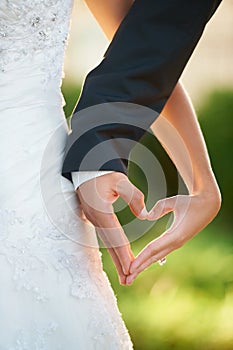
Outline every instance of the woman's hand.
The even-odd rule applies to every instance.
[[[150,212],[148,216],[148,220],[156,220],[168,213],[173,211],[174,217],[173,223],[170,228],[159,237],[150,243],[143,249],[132,263],[130,269],[130,274],[126,280],[126,284],[130,285],[140,273],[152,264],[165,257],[173,251],[181,247],[189,240],[209,224],[217,214],[220,208],[221,199],[217,188],[216,191],[190,195],[180,195],[160,200],[156,204]]]
[[[134,256],[131,250],[129,242],[114,212],[112,204],[116,201],[119,196],[128,203],[131,210],[135,216],[142,220],[146,218],[148,214],[145,208],[144,197],[143,193],[130,182],[125,174],[117,172],[102,175],[94,179],[89,180],[79,186],[77,193],[81,203],[82,209],[86,217],[95,227],[100,238],[108,250],[110,254],[118,272],[119,278],[121,284],[126,284],[126,277],[129,273],[129,269],[131,264],[134,259]]]

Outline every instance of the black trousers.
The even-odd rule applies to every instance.
[[[138,142],[161,112],[199,40],[207,23],[219,5],[222,0],[135,0],[135,2],[118,29],[100,64],[87,75],[80,98],[75,108],[71,121],[71,131],[68,137],[62,171],[62,175],[69,179],[71,171],[88,170],[115,170],[127,174],[127,166],[130,151],[136,142]]]

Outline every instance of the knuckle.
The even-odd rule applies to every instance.
[[[92,222],[94,224],[98,223],[97,222],[97,213],[95,209],[89,206],[87,208],[86,206],[84,210],[83,208],[84,213],[88,220]]]
[[[158,210],[162,209],[164,206],[165,205],[164,200],[158,200],[156,204],[155,208]]]
[[[154,249],[152,244],[149,244],[147,248],[148,250],[148,254],[150,258],[152,258],[154,254]]]
[[[124,173],[118,172],[114,172],[110,174],[112,175],[112,177],[117,181],[124,180],[128,180],[128,178]]]
[[[155,214],[160,215],[164,208],[164,202],[161,200],[159,200],[156,204],[152,210],[153,214]]]
[[[144,201],[144,195],[139,189],[135,188],[134,193],[134,200],[139,201]]]
[[[110,212],[108,213],[103,213],[103,218],[107,225],[109,222],[110,224],[115,222],[116,218],[115,214]]]
[[[182,246],[181,242],[177,242],[179,241],[175,242],[174,246],[174,250],[180,249]]]
[[[173,251],[180,248],[186,243],[187,239],[185,235],[180,233],[178,235],[177,231],[175,234],[173,231],[167,231],[166,233],[166,237],[167,235],[170,242],[170,245]]]
[[[178,249],[182,247],[185,243],[185,239],[181,236],[176,240],[175,244],[175,248]]]

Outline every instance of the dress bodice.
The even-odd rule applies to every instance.
[[[61,79],[65,46],[66,46],[69,28],[71,12],[73,4],[73,0],[1,0],[0,7],[0,73],[7,73],[19,67],[20,64],[30,63],[34,63],[39,59],[39,63],[40,70],[46,72],[47,80],[59,76]]]
[[[83,217],[78,199],[71,182],[61,176],[61,170],[68,128],[62,106],[61,82],[64,55],[69,29],[73,0],[0,0],[0,138],[1,142],[0,161],[0,285],[5,287],[0,289],[0,331],[0,350],[63,349],[132,349],[131,342],[116,305],[116,301],[108,280],[103,272],[97,237],[93,226]]]

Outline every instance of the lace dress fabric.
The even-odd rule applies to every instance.
[[[0,350],[95,350],[105,350],[133,349],[129,335],[117,306],[116,299],[106,275],[103,271],[101,257],[94,228],[82,215],[79,202],[71,182],[61,176],[61,168],[68,129],[63,111],[64,100],[60,90],[63,73],[64,50],[67,44],[73,0],[1,0],[0,5],[0,147],[0,300]]]

